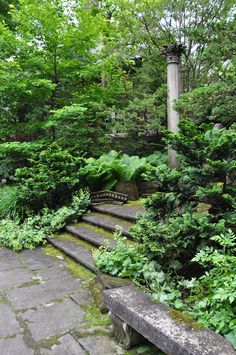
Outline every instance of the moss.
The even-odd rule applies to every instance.
[[[204,326],[198,323],[192,318],[176,310],[171,310],[170,312],[170,316],[179,323],[185,324],[186,325],[194,329],[199,329],[204,328]]]
[[[53,345],[57,345],[60,344],[59,338],[64,334],[62,334],[60,335],[53,336],[47,339],[43,340],[39,342],[39,346],[43,348],[50,349]]]
[[[113,233],[112,232],[108,232],[108,231],[100,227],[98,227],[82,222],[77,224],[76,225],[76,226],[81,227],[87,228],[96,233],[100,234],[105,238],[110,239],[114,239]]]
[[[139,208],[142,207],[145,200],[146,199],[138,199],[140,200],[130,201],[124,205],[124,207],[125,209],[125,206],[132,207],[136,208],[135,207]]]
[[[96,327],[91,327],[91,329],[87,328],[81,328],[71,331],[71,333],[76,340],[79,341],[80,338],[84,338],[92,335],[93,336],[101,335],[105,336],[109,336],[110,334],[109,330],[108,330],[105,328],[98,326]]]
[[[17,288],[22,288],[30,286],[37,285],[41,283],[40,280],[34,280],[30,282],[27,282],[21,285],[16,287]]]
[[[70,241],[76,244],[77,245],[84,247],[87,249],[92,250],[94,250],[94,246],[80,239],[79,239],[68,233],[59,233],[61,234],[56,234],[55,237],[62,240],[66,241]]]
[[[94,274],[90,271],[70,258],[71,257],[66,256],[54,247],[50,245],[48,245],[42,248],[45,253],[51,256],[56,257],[63,257],[65,261],[67,261],[68,264],[66,266],[69,271],[76,277],[80,278],[85,281],[89,282],[94,278]]]
[[[49,244],[45,245],[47,246],[42,247],[42,249],[45,253],[45,254],[49,255],[53,257],[64,257],[64,254],[59,251],[56,248]]]
[[[111,321],[108,315],[106,314],[102,314],[99,310],[95,305],[83,305],[82,308],[83,309],[85,313],[84,320],[88,324],[84,325],[84,328],[88,328],[92,326],[106,326],[111,324]]]
[[[85,281],[89,282],[94,278],[94,274],[90,271],[81,265],[77,264],[76,262],[71,259],[70,259],[67,257],[66,259],[68,260],[69,264],[67,267],[70,272],[76,277],[83,279]]]
[[[3,338],[4,340],[11,339],[15,338],[17,334],[16,333],[8,336],[6,336]]]

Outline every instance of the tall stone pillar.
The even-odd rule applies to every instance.
[[[167,63],[167,77],[168,99],[168,110],[167,114],[168,120],[168,129],[174,133],[178,131],[178,123],[180,118],[178,113],[173,108],[174,104],[174,100],[178,99],[179,96],[182,90],[182,86],[180,70],[180,62],[181,56],[183,49],[182,45],[173,44],[165,48],[165,51]],[[175,150],[174,150],[169,147],[168,150],[168,159],[170,167],[178,167],[179,164]]]

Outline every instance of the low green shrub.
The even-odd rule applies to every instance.
[[[13,179],[14,174],[16,169],[22,167],[29,165],[29,159],[30,159],[42,149],[42,144],[39,142],[9,142],[5,143],[0,143],[0,180],[3,178],[10,180]]]
[[[27,218],[22,224],[18,219],[14,220],[7,218],[0,220],[0,244],[16,251],[19,251],[25,248],[28,249],[32,249],[45,242],[47,236],[51,236],[55,232],[63,228],[66,223],[78,220],[86,211],[90,203],[89,193],[85,190],[80,190],[80,192],[72,197],[72,201],[68,207],[65,206],[55,210],[44,209],[41,213]]]
[[[42,151],[31,160],[31,166],[17,169],[15,174],[15,178],[17,185],[17,205],[30,210],[36,213],[45,207],[52,208],[61,206],[70,200],[72,193],[80,188],[82,184],[81,179],[80,169],[84,164],[84,160],[81,158],[75,157],[66,150],[63,149],[56,144],[52,144],[46,149]]]

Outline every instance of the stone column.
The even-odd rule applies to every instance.
[[[181,76],[180,71],[180,60],[183,49],[182,45],[173,44],[165,48],[165,51],[167,63],[167,77],[168,99],[168,110],[167,114],[168,120],[168,129],[174,133],[178,131],[178,123],[180,118],[178,113],[173,108],[174,104],[174,100],[178,99],[179,96],[182,90]],[[179,164],[175,150],[174,150],[169,147],[168,150],[168,159],[170,167],[177,167]]]

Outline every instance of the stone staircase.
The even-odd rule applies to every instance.
[[[53,238],[48,238],[48,242],[72,258],[76,261],[94,272],[97,272],[96,268],[94,264],[94,259],[92,253],[92,249],[104,246],[110,248],[114,247],[116,242],[113,235],[118,226],[122,231],[123,235],[131,239],[131,235],[129,229],[135,224],[137,213],[144,211],[143,207],[137,202],[131,202],[123,205],[118,205],[105,203],[99,204],[92,204],[90,212],[83,216],[82,221],[76,224],[70,224],[65,227],[66,233],[61,233]]]

